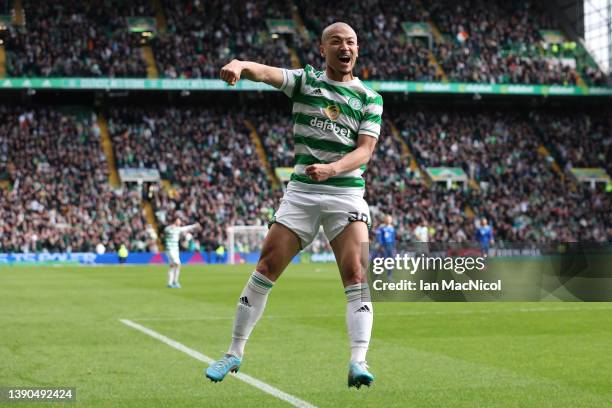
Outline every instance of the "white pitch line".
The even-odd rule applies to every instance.
[[[202,362],[209,364],[215,361],[211,358],[155,331],[132,321],[127,319],[118,319],[124,324],[148,335]],[[258,389],[284,401],[295,407],[304,408],[315,408],[317,407],[292,395],[286,393],[272,386],[246,374],[240,373],[236,373],[234,377]]]

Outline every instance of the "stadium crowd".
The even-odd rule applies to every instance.
[[[460,167],[478,184],[478,192],[472,193],[468,202],[477,215],[487,217],[495,227],[496,235],[502,240],[519,242],[576,241],[583,240],[604,241],[610,239],[610,219],[611,201],[600,192],[562,182],[560,176],[554,173],[551,166],[537,151],[543,140],[537,134],[533,123],[526,118],[506,112],[418,111],[394,115],[405,139],[411,146],[422,166],[437,166]]]
[[[67,2],[59,0],[50,0],[43,2],[26,1],[24,7],[27,24],[24,28],[11,28],[7,45],[7,71],[10,76],[41,76],[46,77],[61,76],[72,77],[76,76],[91,77],[146,77],[146,66],[141,56],[140,46],[137,42],[137,37],[128,33],[126,17],[133,16],[152,15],[148,0],[138,0],[130,3],[118,0],[92,0],[81,2]]]
[[[400,4],[386,0],[353,2],[345,7],[338,7],[333,12],[329,10],[328,3],[322,0],[301,0],[296,2],[301,16],[309,32],[309,40],[305,41],[298,36],[298,48],[302,62],[321,67],[322,59],[319,52],[320,34],[326,26],[336,21],[346,21],[358,31],[360,49],[357,67],[357,74],[362,79],[396,79],[416,81],[441,81],[441,76],[437,73],[435,64],[431,62],[426,40],[406,38],[401,23],[408,21],[423,21],[428,15],[414,2],[400,1]]]
[[[154,41],[154,51],[160,74],[167,78],[216,78],[220,67],[233,58],[244,59],[261,59],[263,55],[267,64],[285,67],[291,67],[289,51],[284,37],[274,39],[269,33],[265,20],[269,18],[291,18],[290,11],[286,10],[286,5],[273,1],[214,0],[210,1],[190,0],[186,1],[163,1],[168,27],[167,32],[159,35]]]
[[[177,215],[189,222],[200,222],[203,227],[195,238],[199,247],[214,250],[220,245],[225,243],[226,228],[231,225],[265,225],[272,215],[279,197],[278,192],[273,191],[257,155],[244,122],[247,117],[241,113],[229,115],[224,109],[151,108],[147,109],[126,107],[112,109],[109,113],[109,128],[112,138],[118,167],[137,167],[142,166],[159,168],[162,177],[172,182],[172,187],[158,190],[154,195],[153,201],[158,221],[163,225],[169,224]]]
[[[366,174],[367,195],[375,226],[387,213],[395,217],[399,243],[413,241],[415,227],[426,221],[432,232],[431,241],[460,242],[473,239],[475,222],[467,214],[488,218],[495,231],[498,242],[601,241],[611,240],[611,201],[601,190],[564,183],[538,151],[539,145],[556,143],[559,152],[566,152],[568,164],[593,166],[604,164],[611,141],[603,118],[586,116],[575,118],[543,113],[532,117],[498,111],[426,110],[404,112],[388,111],[399,131],[394,136],[388,118]],[[147,189],[161,227],[179,215],[188,222],[201,222],[203,227],[192,240],[192,249],[214,250],[225,243],[227,225],[265,225],[277,207],[281,190],[272,188],[245,125],[245,118],[254,123],[272,167],[292,166],[292,123],[287,112],[258,108],[230,114],[219,108],[138,108],[125,106],[109,109],[108,123],[118,167],[155,167],[171,185]],[[0,252],[65,251],[93,251],[98,244],[114,252],[123,243],[132,251],[155,250],[157,236],[145,220],[139,190],[125,187],[122,191],[113,191],[108,184],[108,168],[100,146],[100,131],[91,112],[62,112],[51,109],[0,106],[0,112],[6,119],[0,126],[0,177],[9,180],[13,188],[0,190]],[[429,166],[461,166],[477,186],[435,184],[427,188],[418,169],[410,168],[411,160],[401,140],[408,146],[422,169]]]
[[[217,78],[219,67],[233,58],[257,60],[270,65],[288,67],[296,64],[320,66],[319,39],[322,28],[334,21],[346,21],[358,29],[360,48],[356,74],[363,79],[388,79],[418,81],[441,81],[446,79],[461,82],[577,85],[579,76],[589,85],[605,85],[609,78],[577,50],[574,54],[551,53],[543,44],[539,29],[555,29],[561,26],[543,5],[537,2],[515,2],[471,0],[459,1],[426,0],[422,2],[403,0],[365,0],[347,3],[330,11],[328,3],[322,0],[296,0],[297,10],[306,28],[306,35],[300,30],[293,35],[271,34],[266,19],[292,19],[292,11],[287,4],[273,0],[257,1],[225,0],[163,0],[160,15],[165,16],[166,28],[156,33],[151,43],[160,76],[167,78]],[[128,34],[126,18],[132,16],[152,16],[156,14],[149,1],[95,0],[69,3],[53,0],[43,3],[25,2],[26,29],[12,28],[7,43],[9,76],[47,76],[146,77],[146,69],[138,42],[140,36]],[[404,25],[407,21],[434,24],[430,38],[407,36]],[[290,48],[294,48],[300,60],[292,63]],[[576,63],[562,62],[562,56],[576,59]]]
[[[538,127],[544,143],[553,153],[561,166],[566,170],[576,167],[600,167],[605,169],[608,174],[612,174],[612,138],[610,132],[612,128],[612,120],[609,115],[604,114],[584,113],[576,114],[542,113],[533,111],[530,115],[532,122]]]
[[[524,2],[518,3],[498,1],[486,2],[479,0],[471,0],[460,2],[445,2],[434,0],[425,5],[431,12],[432,19],[447,39],[446,43],[437,48],[437,57],[439,62],[450,80],[476,82],[574,85],[576,81],[575,70],[561,64],[559,59],[544,57],[539,29],[556,27],[550,15],[538,2]]]
[[[0,189],[0,252],[69,252],[94,251],[100,243],[107,251],[117,251],[121,244],[129,245],[133,250],[153,249],[154,239],[141,211],[139,192],[125,189],[121,192],[112,191],[108,183],[108,171],[106,161],[100,146],[100,133],[95,120],[90,113],[65,113],[48,108],[27,108],[15,105],[0,105],[0,114],[3,118],[0,128],[0,175],[11,182],[12,189]]]

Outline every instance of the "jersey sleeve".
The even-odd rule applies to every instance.
[[[378,139],[380,132],[382,120],[383,104],[383,99],[379,94],[374,97],[367,97],[364,116],[360,124],[358,132],[359,135],[363,134]]]
[[[287,69],[283,69],[283,83],[280,88],[281,91],[285,93],[288,97],[293,98],[296,89],[300,90],[303,79],[305,73],[304,69],[297,69],[291,70]]]

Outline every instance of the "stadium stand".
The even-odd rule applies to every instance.
[[[600,167],[605,169],[608,174],[612,174],[612,141],[610,134],[612,123],[609,115],[580,113],[566,114],[540,112],[533,111],[530,117],[540,132],[544,143],[554,154],[557,161],[566,170],[576,167]]]
[[[226,233],[224,227],[230,225],[265,225],[276,207],[279,196],[273,190],[249,137],[249,131],[244,124],[245,116],[241,113],[229,115],[221,109],[189,108],[156,108],[146,109],[131,107],[111,109],[109,113],[109,127],[113,140],[118,166],[141,166],[158,168],[163,178],[172,182],[172,189],[158,190],[153,200],[158,221],[164,226],[178,214],[191,222],[201,222],[203,227],[197,239],[202,247],[214,250],[225,241]]]
[[[146,67],[141,55],[136,37],[127,32],[126,16],[152,15],[148,0],[140,0],[133,2],[93,0],[81,2],[66,2],[58,0],[42,2],[27,1],[25,5],[26,24],[24,28],[12,28],[7,42],[8,58],[7,70],[10,76],[38,76],[49,77],[53,76],[116,77],[146,77]]]
[[[328,3],[321,0],[295,0],[296,11],[308,34],[272,36],[265,19],[293,19],[290,2],[221,0],[137,1],[108,0],[32,2],[24,0],[25,26],[8,28],[6,43],[8,76],[79,77],[146,77],[146,67],[140,53],[140,36],[128,33],[127,18],[163,13],[168,26],[150,42],[159,73],[164,78],[217,78],[220,66],[233,58],[250,59],[289,68],[295,52],[300,66],[309,63],[320,68],[319,35],[323,27],[336,20],[346,21],[358,28],[361,46],[356,73],[363,79],[559,85],[605,85],[609,81],[604,73],[573,49],[555,52],[543,46],[540,29],[562,29],[554,17],[538,2],[407,0],[362,0],[330,12]],[[576,167],[600,167],[612,175],[610,117],[604,113],[566,112],[533,108],[529,113],[512,106],[497,110],[447,107],[404,109],[397,100],[385,105],[383,133],[366,175],[368,199],[376,222],[386,213],[397,219],[399,240],[411,240],[414,227],[425,218],[435,230],[433,241],[466,241],[474,236],[474,217],[488,217],[499,241],[611,241],[612,235],[610,193],[574,182],[567,172]],[[196,103],[188,109],[173,102],[161,108],[159,100],[109,108],[108,103],[99,109],[107,118],[117,167],[159,168],[164,187],[145,186],[145,198],[153,207],[160,228],[176,215],[205,224],[194,240],[201,247],[212,251],[226,240],[225,226],[233,224],[264,225],[271,216],[282,194],[263,168],[245,121],[253,122],[272,168],[293,166],[292,120],[289,111],[231,97],[213,108]],[[156,234],[146,221],[141,193],[127,185],[115,192],[108,183],[108,163],[101,150],[99,131],[90,106],[75,110],[0,104],[3,121],[0,125],[0,181],[11,188],[0,188],[0,251],[90,251],[100,242],[111,252],[126,242],[132,252],[155,248]],[[469,177],[468,186],[430,184],[423,170],[436,166],[461,167]],[[433,43],[405,36],[404,22],[423,22],[432,29]],[[563,53],[576,58],[575,67],[558,62]],[[416,160],[416,169],[404,153],[407,145]],[[2,13],[9,14],[11,2],[0,2]],[[551,152],[551,159],[542,155],[542,147]],[[241,109],[227,109],[240,100]],[[399,139],[393,134],[392,127],[399,129]]]
[[[158,65],[158,71],[168,78],[216,78],[220,67],[232,58],[245,59],[264,58],[267,64],[285,67],[292,67],[286,41],[282,37],[275,40],[270,35],[266,26],[265,18],[291,18],[285,4],[273,1],[263,1],[217,0],[204,2],[197,0],[183,0],[181,1],[163,1],[169,30],[154,40],[154,50]]]
[[[383,1],[356,2],[346,6],[335,8],[335,11],[330,11],[327,1],[305,1],[299,0],[296,4],[310,34],[310,40],[299,44],[303,62],[317,66],[321,60],[319,52],[320,34],[324,27],[335,21],[345,21],[358,28],[360,49],[358,63],[358,76],[363,79],[395,79],[419,81],[437,81],[441,79],[430,59],[426,44],[418,40],[407,39],[400,24],[405,21],[420,21],[426,18],[427,13],[419,8],[415,2],[401,1],[398,7],[397,2]]]
[[[99,132],[90,111],[63,112],[45,107],[34,108],[0,105],[0,110],[3,120],[0,124],[0,173],[12,183],[12,190],[0,189],[0,252],[66,252],[93,251],[98,243],[102,243],[108,251],[116,251],[123,242],[133,249],[143,251],[152,248],[154,241],[141,211],[139,192],[126,189],[121,192],[111,190],[108,184],[106,162],[99,144]]]
[[[541,3],[470,0],[466,2],[431,0],[421,2],[378,0],[343,3],[331,13],[326,1],[294,1],[308,35],[273,35],[266,24],[267,19],[293,19],[290,3],[269,0],[265,1],[161,1],[161,11],[165,16],[166,26],[151,40],[158,73],[165,78],[216,78],[221,64],[233,58],[259,60],[270,65],[292,67],[292,51],[300,58],[299,64],[320,65],[319,36],[324,26],[334,21],[346,21],[358,28],[361,46],[357,74],[363,79],[387,79],[421,81],[448,81],[490,83],[580,85],[605,85],[609,79],[595,64],[585,62],[586,56],[575,50],[566,51],[576,62],[575,66],[562,63],[563,51],[554,52],[543,45],[540,29],[560,29],[560,25]],[[128,33],[126,17],[153,16],[156,12],[147,0],[133,2],[93,0],[69,3],[54,0],[42,3],[25,2],[26,23],[24,28],[12,28],[7,43],[9,76],[45,76],[146,77],[146,65],[142,58],[138,36]],[[407,36],[403,24],[407,22],[421,22],[432,27],[434,41]]]
[[[394,115],[406,141],[414,147],[418,161],[424,166],[453,166],[463,168],[470,178],[479,184],[479,193],[472,195],[470,203],[478,215],[486,216],[494,223],[499,239],[507,241],[538,242],[554,240],[572,242],[580,240],[601,241],[610,240],[609,221],[610,200],[604,198],[601,192],[563,183],[554,173],[550,165],[537,151],[542,142],[534,128],[534,122],[518,114],[499,111],[480,112],[433,110]],[[562,151],[572,149],[572,144],[557,138]],[[574,139],[584,139],[585,133],[578,133]]]

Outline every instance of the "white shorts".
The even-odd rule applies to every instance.
[[[368,205],[361,195],[353,194],[335,194],[309,193],[292,190],[288,190],[284,195],[278,210],[273,218],[272,223],[276,222],[290,229],[299,237],[302,250],[313,241],[322,225],[326,236],[330,242],[343,231],[346,226],[355,221],[365,222],[369,228],[371,224]]]
[[[169,263],[173,264],[180,265],[181,263],[178,250],[171,250],[166,252],[167,257],[169,261]]]

